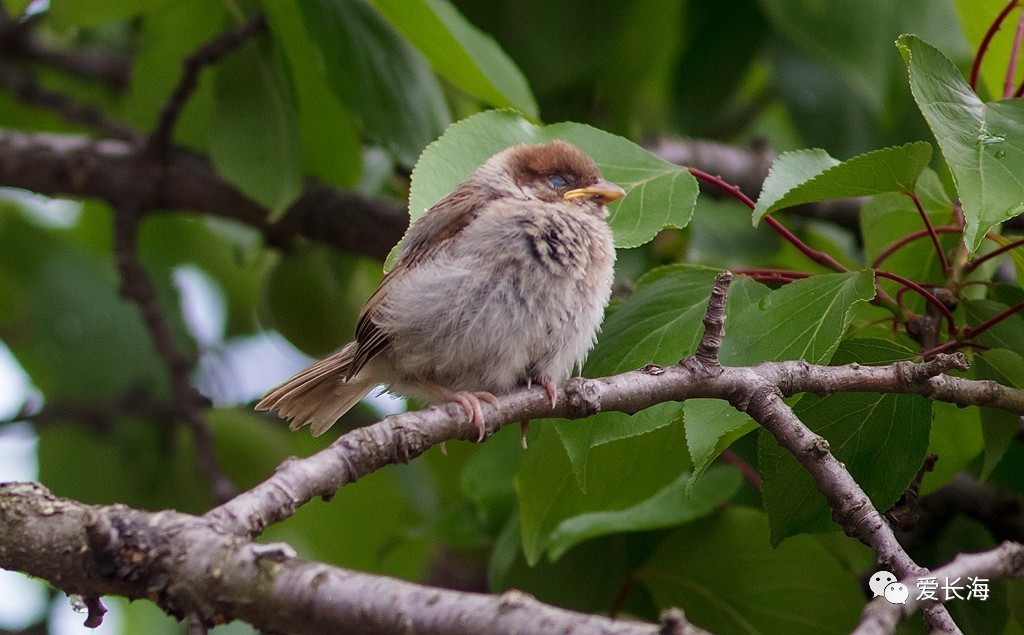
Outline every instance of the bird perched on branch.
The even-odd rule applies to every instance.
[[[435,402],[459,402],[483,439],[485,429],[480,400],[498,406],[494,395],[506,394],[523,385],[541,384],[555,406],[555,382],[567,378],[592,348],[611,292],[615,254],[605,204],[625,195],[621,188],[603,179],[595,162],[576,146],[561,140],[545,144],[513,146],[491,157],[467,179],[415,221],[400,244],[397,260],[362,309],[357,322],[355,340],[270,390],[255,407],[259,410],[275,410],[296,429],[309,423],[313,435],[320,435],[376,385],[386,384],[389,391]]]

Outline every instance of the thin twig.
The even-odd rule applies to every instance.
[[[969,84],[972,90],[977,91],[980,70],[983,59],[993,38],[1000,28],[1002,23],[1008,15],[1018,5],[1018,0],[1011,0],[1008,3],[997,16],[983,37],[973,61],[969,77]]]
[[[1018,19],[1005,77],[1003,91],[1003,95],[1004,99],[1009,99],[1015,94],[1016,72],[1017,65],[1021,51],[1022,40],[1024,40],[1024,11],[1022,11]]]
[[[255,14],[245,23],[235,29],[220,34],[203,44],[184,59],[182,76],[162,108],[156,125],[147,142],[148,153],[158,156],[164,155],[170,145],[174,128],[185,106],[198,84],[198,73],[206,66],[216,63],[243,44],[246,40],[265,29],[266,23],[263,14]]]
[[[999,256],[1018,247],[1024,246],[1024,238],[1020,238],[998,248],[968,263],[964,267],[965,271],[970,272],[988,260]]]
[[[134,128],[109,116],[101,109],[91,105],[81,104],[67,94],[41,86],[32,73],[9,64],[0,59],[0,87],[6,88],[18,99],[27,104],[52,111],[69,122],[87,125],[110,137],[135,142],[141,137]]]
[[[912,191],[906,193],[914,203],[921,217],[927,232],[931,239],[934,247],[939,258],[943,272],[948,275],[951,273],[951,269],[938,237],[936,230],[927,214],[919,197],[916,192]]]
[[[816,263],[840,272],[845,272],[849,270],[825,252],[811,248],[769,214],[767,214],[762,218],[786,240]],[[697,168],[689,167],[688,171],[697,178],[715,186],[728,193],[752,210],[756,207],[755,202],[740,190],[738,186],[727,183],[720,177],[705,172]]]
[[[931,232],[927,229],[922,229],[910,233],[897,239],[882,249],[871,264],[871,268],[878,268],[890,256],[904,246],[922,237],[929,236]],[[944,234],[961,233],[962,229],[957,227],[949,226],[939,226],[932,229],[937,234]]]
[[[987,320],[976,326],[969,326],[964,329],[964,337],[969,339],[975,337],[1004,320],[1024,310],[1024,301],[1022,301],[1001,312],[995,316]]]
[[[951,336],[958,332],[954,317],[948,308],[933,294],[925,289],[920,285],[903,277],[888,271],[875,269],[874,271],[875,275],[890,279],[916,292],[939,311],[947,321],[948,329]]]
[[[139,259],[137,244],[139,220],[138,211],[125,206],[114,210],[114,245],[115,257],[122,283],[121,294],[137,304],[152,338],[155,349],[166,365],[170,376],[172,394],[179,417],[188,427],[195,437],[198,469],[209,482],[214,499],[221,502],[229,499],[238,491],[220,467],[212,432],[202,414],[203,397],[193,388],[190,376],[194,363],[175,343],[173,331],[158,302],[154,286]]]

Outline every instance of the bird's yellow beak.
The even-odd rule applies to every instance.
[[[571,199],[587,197],[599,201],[602,205],[623,197],[626,192],[620,187],[603,179],[595,184],[587,187],[570,190],[563,194],[563,198],[567,199]]]

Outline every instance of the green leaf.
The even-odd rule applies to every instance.
[[[55,27],[60,30],[69,29],[80,29],[84,27],[93,27],[108,22],[128,19],[145,13],[154,7],[154,3],[149,0],[109,0],[102,2],[97,2],[90,0],[62,0],[58,2],[48,3],[47,20]],[[17,6],[9,8],[16,15],[18,11]]]
[[[932,471],[925,474],[922,480],[921,494],[926,494],[945,485],[959,472],[969,469],[984,449],[984,443],[981,430],[980,408],[961,408],[953,404],[935,402],[932,404],[933,416],[928,453],[936,454],[939,458]]]
[[[894,19],[895,7],[885,0],[867,0],[855,3],[839,2],[818,3],[811,0],[763,0],[761,4],[767,17],[779,32],[814,58],[827,62],[832,67],[838,69],[845,85],[851,88],[877,111],[881,111],[885,103],[887,82],[893,68],[887,63],[884,47],[891,37],[886,33]]]
[[[905,145],[881,149],[859,155],[840,163],[821,150],[808,150],[786,153],[775,159],[754,211],[755,223],[765,215],[780,209],[800,204],[830,199],[871,195],[889,192],[912,192],[919,176],[930,160],[932,147],[927,142],[913,142]]]
[[[514,481],[515,474],[527,454],[520,445],[519,430],[512,426],[505,426],[486,443],[475,449],[463,468],[459,482],[462,492],[476,504],[484,521],[496,529],[505,524],[515,510],[516,496]]]
[[[915,36],[905,35],[898,39],[897,44],[908,66],[912,91],[917,104],[932,130],[951,171],[961,200],[966,221],[965,243],[972,254],[977,250],[986,232],[1003,221],[1024,212],[1024,100],[1016,99],[984,103],[972,92],[954,64],[938,50]]]
[[[284,69],[271,55],[260,50],[256,42],[247,42],[220,62],[216,68],[215,90],[217,98],[211,135],[210,156],[219,173],[251,197],[271,210],[272,218],[279,217],[302,190],[301,151],[297,118],[288,79]]]
[[[824,397],[805,395],[794,407],[795,413],[809,428],[827,439],[833,454],[848,470],[880,511],[892,506],[910,483],[922,463],[928,446],[931,417],[930,402],[917,395],[858,393],[837,393]],[[826,531],[839,528],[831,521],[831,510],[807,470],[766,431],[762,431],[759,440],[759,467],[764,480],[762,491],[765,508],[769,513],[772,544],[799,533]],[[913,358],[913,352],[884,339],[844,341],[832,360],[835,364],[858,363],[866,365],[884,364]]]
[[[586,493],[580,488],[561,441],[551,426],[543,425],[530,436],[530,447],[515,477],[515,484],[519,499],[523,549],[528,563],[535,564],[550,546],[551,535],[564,521],[584,514],[622,510],[633,507],[654,496],[689,469],[681,425],[671,425],[662,427],[644,436],[618,440],[595,448],[589,457],[590,471]],[[581,426],[589,425],[589,420],[575,423]],[[562,539],[565,544],[572,536],[568,535]]]
[[[632,295],[609,312],[603,324],[600,340],[585,364],[583,375],[590,377],[608,376],[643,366],[648,363],[672,364],[694,351],[701,333],[701,319],[705,311],[716,271],[687,265],[670,265],[652,271],[640,279]],[[587,456],[593,448],[615,440],[643,434],[678,420],[681,408],[677,403],[662,403],[632,415],[615,412],[600,413],[587,419],[586,426],[572,421],[555,421],[555,426],[573,465],[581,488],[587,487]],[[745,279],[736,279],[737,288],[757,284]]]
[[[1016,435],[1020,425],[1020,416],[1004,410],[981,407],[980,412],[984,442],[984,460],[981,472],[981,479],[987,479],[1008,450]],[[1024,389],[1024,357],[1013,351],[995,348],[984,351],[975,357],[972,368],[976,379],[995,381],[1003,385]]]
[[[773,549],[768,542],[768,523],[763,513],[749,508],[731,507],[708,518],[685,525],[671,534],[655,551],[637,576],[659,606],[679,606],[685,608],[687,619],[702,628],[718,633],[777,633],[798,634],[849,633],[857,622],[864,600],[858,582],[826,548],[809,536],[799,536]]]
[[[727,311],[726,333],[720,353],[721,363],[736,366],[766,361],[802,359],[813,364],[828,363],[850,321],[854,305],[874,298],[873,274],[869,271],[820,275],[793,282],[752,302],[738,302],[730,289],[729,306],[737,308]],[[705,400],[688,400],[684,405],[688,444],[696,473],[700,474],[721,451],[733,441],[756,427],[747,416],[733,413],[728,403]]]
[[[493,38],[475,27],[448,0],[370,0],[374,7],[410,42],[422,53],[437,71],[459,88],[493,106],[515,108],[531,119],[538,119],[537,105],[526,79]]]
[[[440,86],[423,57],[408,43],[364,0],[308,0],[300,3],[307,32],[320,54],[320,60],[333,91],[355,117],[366,134],[376,143],[386,148],[403,164],[412,165],[423,148],[440,134],[450,120],[450,115]]]
[[[742,478],[738,470],[730,466],[712,466],[697,484],[689,488],[691,477],[689,472],[680,473],[677,479],[645,500],[625,509],[586,513],[563,520],[549,535],[549,551],[551,558],[558,559],[571,547],[589,538],[621,532],[659,529],[686,523],[711,513],[732,497],[741,484]]]
[[[468,118],[449,127],[443,136],[425,150],[413,171],[409,206],[411,218],[415,219],[459,184],[492,155],[514,144],[547,142],[556,139],[563,139],[577,145],[594,159],[605,178],[626,189],[626,196],[610,205],[609,223],[614,233],[616,246],[621,248],[636,247],[649,241],[664,227],[684,227],[690,220],[698,190],[695,178],[684,168],[666,162],[626,139],[585,125],[571,122],[542,126],[531,124],[512,111],[488,111]]]
[[[362,146],[355,121],[333,92],[319,63],[319,52],[306,34],[299,5],[292,3],[269,0],[262,3],[271,33],[279,40],[289,62],[289,67],[294,80],[302,149],[302,165],[306,173],[316,176],[325,182],[344,187],[353,186],[359,179],[362,161]]]

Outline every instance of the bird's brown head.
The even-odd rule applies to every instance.
[[[546,144],[513,146],[499,155],[514,187],[527,194],[548,202],[571,201],[603,210],[604,204],[622,197],[625,193],[620,187],[604,179],[594,161],[579,148],[565,141],[557,140]]]

